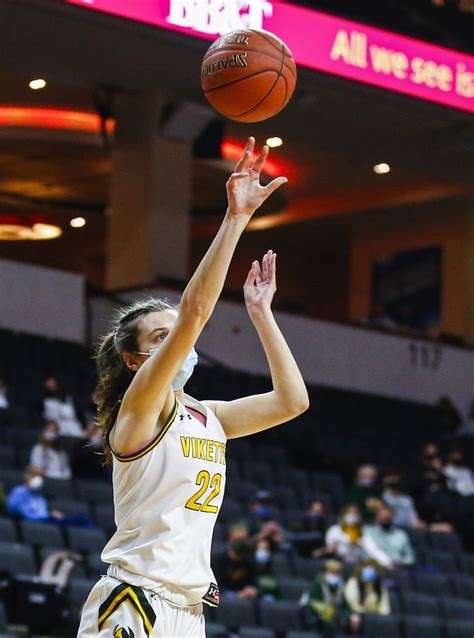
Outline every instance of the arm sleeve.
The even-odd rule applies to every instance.
[[[391,567],[393,563],[389,556],[385,552],[380,549],[374,540],[369,533],[365,532],[364,533],[361,540],[362,547],[369,557],[374,559],[381,565],[385,567]]]
[[[44,456],[42,453],[42,447],[38,444],[32,448],[30,458],[30,465],[44,469]]]

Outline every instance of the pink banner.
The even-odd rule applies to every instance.
[[[211,40],[228,31],[241,28],[263,28],[276,34],[290,47],[297,63],[310,68],[474,113],[474,56],[430,44],[410,38],[280,1],[260,0],[62,0],[62,1],[194,36]]]

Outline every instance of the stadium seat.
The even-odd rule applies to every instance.
[[[262,627],[241,627],[239,631],[239,638],[276,638],[275,632],[269,629]]]
[[[16,456],[15,449],[13,446],[5,444],[0,445],[0,467],[5,468],[14,468],[16,461]]]
[[[460,571],[456,554],[445,551],[428,550],[423,552],[423,556],[424,562],[427,567],[433,567],[444,573],[456,573]]]
[[[77,493],[80,499],[92,503],[101,503],[113,506],[113,491],[111,483],[104,481],[80,480],[76,482],[77,489]]]
[[[391,613],[398,614],[399,614],[401,610],[401,606],[399,594],[396,590],[393,590],[389,592],[390,605]]]
[[[15,487],[19,485],[23,484],[24,475],[24,471],[11,468],[6,468],[0,467],[0,481],[2,484],[6,495]]]
[[[13,426],[4,428],[4,438],[6,443],[16,447],[29,447],[30,449],[37,443],[40,432],[36,429]]]
[[[94,553],[101,552],[108,540],[103,530],[97,529],[91,529],[76,527],[70,527],[67,531],[67,535],[70,549],[74,551],[86,553]]]
[[[95,520],[98,526],[102,529],[108,534],[116,529],[114,517],[114,510],[112,506],[107,506],[102,504],[95,507]]]
[[[0,604],[0,632],[6,632],[7,630],[7,619],[6,610],[4,605],[1,601]]]
[[[286,638],[322,638],[321,634],[318,633],[314,631],[297,631],[292,630],[286,633]]]
[[[227,638],[229,634],[228,633],[226,627],[222,623],[208,622],[206,620],[205,627],[206,638]]]
[[[406,591],[407,589],[414,590],[414,585],[411,572],[408,570],[397,570],[386,574],[384,579],[387,585],[396,589],[399,591]]]
[[[90,578],[97,578],[102,575],[105,575],[109,566],[108,564],[103,562],[99,553],[92,553],[87,556],[86,560],[87,570]]]
[[[465,554],[461,554],[458,558],[461,567],[463,572],[467,575],[474,577],[474,556]]]
[[[440,595],[450,595],[452,592],[451,584],[448,576],[440,574],[422,573],[415,573],[414,576],[418,591],[429,594]]]
[[[408,591],[401,591],[400,593],[404,612],[409,615],[432,616],[439,616],[439,606],[437,598],[423,593]]]
[[[467,576],[458,574],[453,576],[451,580],[453,584],[455,593],[459,596],[468,599],[474,600],[474,578]]]
[[[282,575],[291,575],[291,569],[287,552],[274,552],[272,559],[272,565],[274,574],[278,576]]]
[[[32,548],[28,545],[18,543],[0,542],[0,564],[4,570],[12,575],[17,574],[27,574],[31,575],[37,573],[37,571]]]
[[[305,579],[287,576],[280,576],[278,579],[278,583],[281,599],[298,602],[300,599],[303,593],[309,589],[310,582]]]
[[[408,535],[411,542],[415,550],[419,550],[428,549],[430,546],[430,535],[428,531],[424,529],[412,528],[406,528],[405,530]]]
[[[228,497],[225,497],[220,511],[219,516],[220,520],[223,520],[230,524],[236,522],[244,516],[243,508],[239,502]]]
[[[0,517],[0,538],[2,542],[10,542],[14,543],[18,542],[18,539],[15,524],[12,519],[4,517]]]
[[[474,602],[466,600],[462,600],[451,597],[442,597],[441,602],[446,618],[450,620],[473,620],[473,637],[474,635]]]
[[[229,629],[235,630],[242,626],[253,626],[257,624],[255,602],[250,599],[244,599],[232,597],[226,597],[225,595],[221,597],[219,606],[215,610],[215,617],[216,621],[224,623]]]
[[[43,490],[45,497],[52,499],[69,499],[74,500],[75,498],[74,484],[72,480],[54,479],[45,477]]]
[[[96,583],[96,579],[76,578],[72,578],[69,584],[69,597],[71,605],[71,611],[72,615],[77,615],[85,602],[92,588]]]
[[[405,638],[442,638],[443,632],[442,628],[443,626],[441,622],[435,616],[405,616],[404,625],[405,623]]]
[[[438,533],[430,532],[429,535],[431,545],[434,549],[449,552],[458,553],[463,551],[462,544],[460,539],[457,533]]]
[[[274,601],[262,601],[259,606],[260,610],[260,616],[262,625],[272,629],[278,632],[302,628],[302,617],[301,608],[297,603]]]
[[[49,506],[51,510],[58,510],[62,512],[67,515],[80,514],[84,514],[91,518],[92,518],[90,508],[87,502],[77,500],[73,500],[61,498],[57,498],[49,502]]]
[[[315,575],[321,571],[323,565],[323,561],[319,561],[314,559],[297,556],[293,556],[293,562],[296,574],[300,577],[310,581],[314,579]]]
[[[402,634],[401,635],[400,622],[398,617],[392,615],[388,616],[365,614],[364,617],[364,634],[369,638],[401,638]]]
[[[446,638],[472,638],[474,634],[473,629],[473,623],[472,619],[467,621],[465,620],[448,620],[445,625],[446,631]]]
[[[22,521],[20,524],[20,529],[23,540],[25,543],[36,546],[47,546],[59,548],[65,547],[65,540],[61,529],[57,526],[52,524],[28,521]]]

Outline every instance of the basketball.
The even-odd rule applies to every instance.
[[[288,103],[295,89],[297,77],[296,66],[291,52],[282,40],[270,32],[263,30],[240,29],[223,35],[210,46],[203,59],[201,70],[201,85],[207,99],[216,111],[230,119],[242,122],[256,122],[268,119],[280,112]]]

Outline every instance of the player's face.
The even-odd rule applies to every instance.
[[[171,330],[175,323],[178,315],[177,311],[171,310],[165,310],[150,313],[144,316],[141,322],[141,330],[137,342],[138,348],[140,352],[152,352],[160,347]],[[149,358],[145,355],[139,355],[144,362]]]

